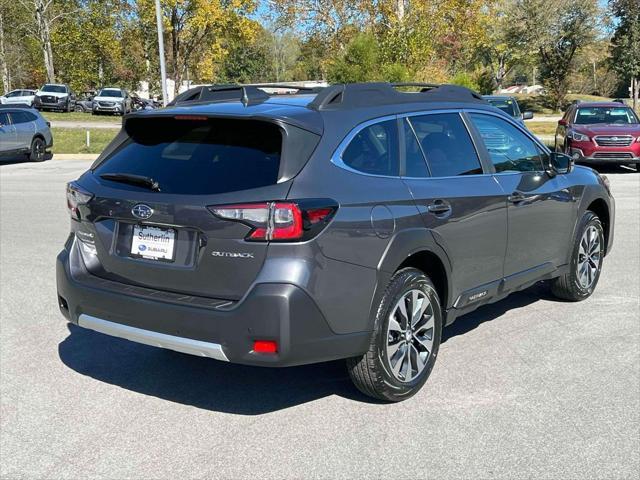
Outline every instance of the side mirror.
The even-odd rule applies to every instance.
[[[523,114],[523,120],[529,120],[534,118],[534,116],[533,112],[529,111],[525,111]]]
[[[556,152],[551,152],[549,159],[549,167],[550,171],[554,174],[564,174],[568,173],[572,170],[573,164],[573,159],[568,155],[562,153]]]
[[[558,120],[558,125],[561,126],[565,126],[567,125],[567,121],[565,119],[562,119]]]

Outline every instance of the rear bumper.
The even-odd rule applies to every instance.
[[[369,333],[345,334],[334,334],[313,300],[296,285],[269,283],[255,285],[244,299],[238,302],[212,302],[212,306],[194,305],[154,299],[126,293],[127,285],[119,284],[122,288],[112,289],[114,282],[104,281],[87,273],[83,266],[77,266],[75,257],[70,264],[69,258],[74,255],[73,246],[64,250],[59,254],[56,265],[58,301],[62,314],[71,322],[83,327],[141,343],[242,364],[279,367],[321,362],[358,355],[367,350]],[[260,354],[252,350],[254,340],[272,340],[278,343],[278,351],[274,354]]]

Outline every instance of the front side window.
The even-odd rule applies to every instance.
[[[426,157],[429,168],[432,177],[444,177],[477,174],[483,174],[481,165],[470,136],[460,116],[456,113],[444,113],[410,117],[411,124]]]
[[[388,176],[398,176],[398,140],[396,120],[389,120],[365,127],[356,134],[342,154],[341,158],[344,164],[353,169],[368,174]]]
[[[503,119],[489,115],[472,113],[470,115],[483,140],[495,168],[496,172],[519,171],[543,171],[543,154],[533,141],[518,129]]]

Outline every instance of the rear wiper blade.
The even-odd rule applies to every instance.
[[[139,175],[124,173],[105,173],[100,175],[100,178],[111,181],[126,183],[134,185],[146,187],[154,191],[161,191],[159,184],[157,181],[150,177]]]

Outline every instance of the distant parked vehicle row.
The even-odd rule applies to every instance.
[[[0,97],[0,104],[23,104],[42,111],[79,112],[90,112],[94,114],[109,114],[124,115],[133,111],[155,109],[161,105],[153,100],[144,99],[134,94],[130,94],[127,90],[116,87],[105,87],[98,91],[86,91],[77,96],[68,84],[46,84],[38,90],[20,89],[14,90]]]
[[[44,161],[47,155],[47,150],[53,146],[53,137],[50,129],[50,125],[41,115],[38,111],[26,105],[17,105],[5,104],[0,106],[0,157],[26,155],[30,161]]]

